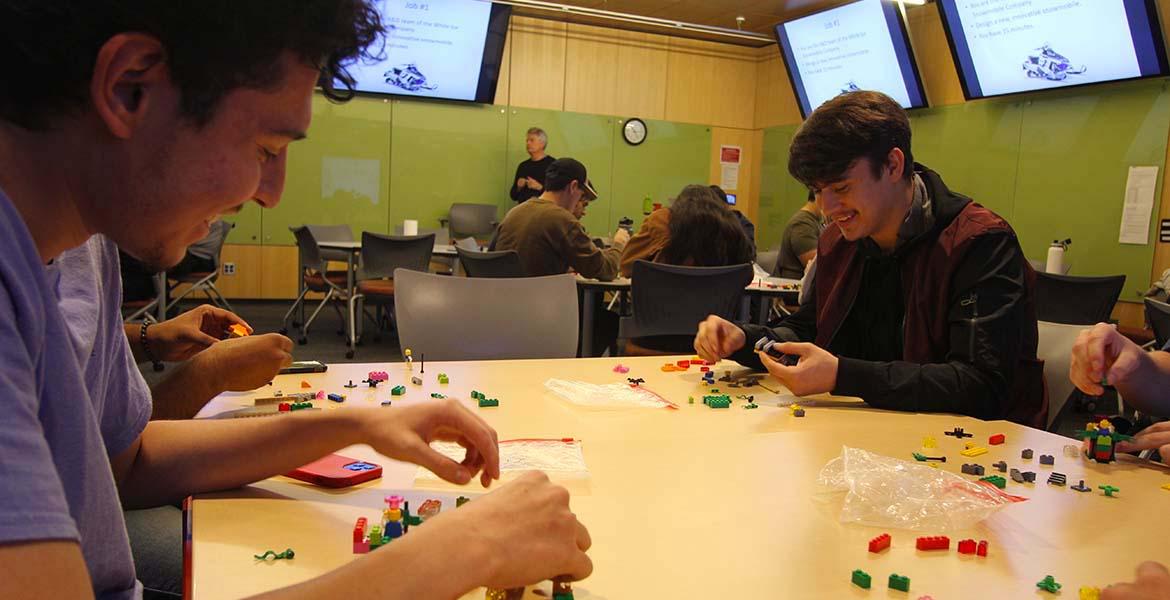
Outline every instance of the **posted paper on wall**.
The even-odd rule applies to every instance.
[[[1155,196],[1158,167],[1154,166],[1145,167],[1129,167],[1119,238],[1119,243],[1128,244],[1147,245],[1149,237],[1149,228]]]
[[[738,183],[740,167],[742,148],[738,146],[724,145],[720,149],[720,187],[727,191],[734,191],[738,190]]]

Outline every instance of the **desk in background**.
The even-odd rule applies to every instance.
[[[1170,495],[1159,486],[1170,482],[1169,470],[1127,457],[1109,466],[1066,457],[1061,448],[1076,441],[1003,421],[986,422],[963,417],[878,411],[851,399],[828,399],[830,406],[807,405],[803,419],[775,406],[777,396],[757,388],[723,391],[755,394],[759,409],[743,410],[741,399],[721,411],[702,406],[698,371],[661,372],[660,365],[683,357],[618,358],[427,363],[423,386],[411,386],[405,363],[332,365],[326,374],[282,375],[257,395],[298,391],[302,378],[316,388],[349,396],[335,411],[371,406],[390,398],[390,386],[405,384],[408,392],[396,404],[428,402],[433,391],[465,399],[474,388],[500,400],[499,408],[473,409],[496,428],[500,438],[580,438],[590,475],[589,480],[565,483],[573,493],[572,509],[591,531],[594,575],[574,586],[576,599],[727,598],[841,599],[933,596],[939,600],[1038,598],[1035,583],[1050,573],[1065,587],[1061,596],[1076,598],[1078,587],[1132,579],[1133,569],[1144,559],[1166,560],[1170,521],[1161,517]],[[297,583],[357,559],[351,552],[351,531],[356,517],[378,515],[386,490],[411,487],[416,467],[381,458],[364,445],[338,452],[384,465],[384,478],[343,490],[327,490],[278,476],[242,489],[195,497],[191,503],[191,583],[195,600],[235,598]],[[949,552],[916,552],[914,538],[943,532],[914,532],[840,523],[841,496],[824,496],[816,482],[819,471],[845,444],[908,460],[926,435],[937,438],[935,453],[950,457],[940,468],[957,474],[963,462],[981,463],[991,475],[994,461],[1037,472],[1036,484],[1008,483],[1007,491],[1030,499],[1003,509],[971,530],[945,532],[952,539]],[[626,377],[644,377],[644,386],[679,404],[679,409],[588,410],[571,405],[542,388],[549,377],[600,383],[624,382]],[[942,433],[961,426],[982,446],[991,434],[1006,433],[1007,442],[976,458],[961,457],[962,442]],[[251,394],[228,394],[213,400],[199,415],[208,416],[251,404]],[[376,389],[341,387],[376,369],[389,371],[390,380]],[[954,545],[967,537],[990,542],[987,558],[958,555]],[[1067,475],[1069,486],[1084,478],[1094,492],[1082,493],[1044,483],[1053,470]],[[292,561],[257,562],[252,554],[292,547],[297,555]],[[867,552],[868,540],[888,530],[893,546],[879,555]],[[911,578],[909,595],[885,590],[891,572]],[[862,590],[849,583],[854,568],[871,574],[875,590]],[[1107,498],[1096,487],[1107,483],[1121,488],[1118,497]],[[1039,466],[1039,454],[1055,455],[1055,467]],[[1037,458],[1021,461],[1021,449],[1032,448]],[[450,385],[436,384],[440,371],[449,374]],[[736,365],[725,362],[713,368],[720,374]],[[611,370],[618,363],[631,367],[624,375]],[[482,589],[463,598],[482,600]],[[394,585],[387,579],[370,585]]]

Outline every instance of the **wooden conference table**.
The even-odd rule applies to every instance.
[[[800,280],[772,277],[755,278],[744,288],[745,293],[741,310],[741,318],[746,321],[753,310],[756,316],[756,323],[762,325],[767,322],[769,303],[765,301],[779,297],[788,297],[794,304],[799,292]],[[580,337],[583,356],[591,356],[594,325],[594,313],[596,305],[606,292],[616,292],[622,297],[623,315],[625,311],[625,295],[632,287],[631,279],[624,277],[620,277],[611,281],[604,281],[586,278],[577,275],[577,284],[582,293],[582,324]]]
[[[829,398],[806,404],[806,418],[776,406],[778,396],[753,388],[759,409],[745,410],[737,399],[730,409],[714,410],[700,403],[703,390],[696,367],[686,372],[661,372],[665,357],[593,359],[427,363],[423,387],[411,386],[405,363],[332,365],[326,374],[279,376],[273,387],[295,393],[302,378],[317,388],[349,395],[335,411],[375,405],[391,397],[389,386],[405,384],[408,392],[395,403],[429,402],[432,391],[466,398],[474,388],[500,400],[499,408],[475,409],[497,429],[500,439],[572,437],[581,440],[589,478],[565,483],[573,493],[572,509],[591,530],[594,575],[573,586],[577,600],[756,598],[799,599],[885,598],[996,599],[1048,597],[1034,585],[1050,573],[1065,587],[1062,596],[1076,598],[1078,587],[1131,580],[1134,567],[1145,559],[1170,560],[1170,520],[1164,518],[1170,470],[1129,457],[1109,466],[1066,457],[1061,449],[1073,440],[1006,422],[878,411],[851,399]],[[195,497],[190,504],[191,541],[188,574],[196,600],[240,597],[303,581],[352,561],[350,534],[355,518],[379,514],[385,490],[411,488],[416,468],[377,456],[365,445],[339,451],[384,465],[384,478],[343,490],[327,490],[278,476],[243,489]],[[951,531],[949,552],[915,551],[914,538],[943,532],[917,532],[840,523],[841,495],[825,495],[816,483],[819,470],[846,445],[909,460],[926,435],[938,439],[934,453],[949,457],[942,469],[957,473],[965,461],[989,466],[998,461],[1037,473],[1036,484],[1007,483],[1007,492],[1030,499],[1009,506],[969,530]],[[644,386],[679,404],[679,409],[588,410],[572,405],[543,389],[548,377],[603,384],[625,381],[628,376],[644,378]],[[962,426],[983,446],[991,434],[1006,433],[1007,442],[972,460],[959,455],[962,443],[942,433]],[[251,394],[219,396],[200,413],[204,417],[250,404]],[[376,388],[342,389],[343,382],[362,379],[372,369],[389,371],[390,381]],[[986,559],[956,553],[958,539],[988,540],[990,550]],[[1086,494],[1044,483],[1051,471],[1067,474],[1070,487],[1083,478],[1094,491]],[[893,535],[892,547],[879,555],[867,552],[867,541],[885,531]],[[253,554],[293,547],[296,559],[260,563]],[[891,572],[910,577],[910,594],[886,590]],[[849,583],[854,568],[872,575],[874,589],[862,590]],[[1108,484],[1121,488],[1117,497],[1105,497],[1097,486]],[[1055,455],[1055,468],[1038,465],[1040,454]],[[1022,448],[1033,448],[1036,459],[1022,461]],[[436,384],[440,371],[449,374],[450,385]],[[631,368],[625,375],[611,370],[619,362]],[[733,362],[714,367],[720,376]],[[716,382],[724,392],[744,393]],[[481,589],[463,598],[484,598]],[[370,585],[393,586],[390,578]],[[524,598],[539,598],[530,587]]]

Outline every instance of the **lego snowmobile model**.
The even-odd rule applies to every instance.
[[[437,85],[428,85],[426,77],[418,69],[415,64],[411,63],[393,67],[384,73],[385,82],[411,92],[426,91],[437,89]]]
[[[861,91],[854,81],[850,81],[845,84],[841,89],[841,93],[843,94],[845,93]]]
[[[1079,75],[1085,73],[1088,68],[1084,65],[1073,66],[1066,57],[1052,50],[1050,45],[1046,44],[1034,50],[1023,62],[1022,67],[1026,75],[1030,78],[1041,78],[1053,81],[1063,81],[1070,75]]]

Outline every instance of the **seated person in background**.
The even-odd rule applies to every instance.
[[[753,248],[738,219],[729,207],[711,187],[700,185],[687,185],[671,205],[652,212],[645,220],[639,232],[631,238],[621,258],[621,274],[630,277],[634,262],[638,260],[692,266],[718,266],[749,263],[754,259]]]
[[[791,145],[789,172],[816,193],[820,206],[833,225],[820,236],[813,298],[773,330],[751,325],[737,325],[713,316],[700,325],[693,347],[707,360],[729,357],[747,366],[766,369],[798,396],[825,392],[860,397],[874,407],[910,411],[951,412],[987,419],[1005,418],[1028,425],[1044,425],[1046,414],[1042,383],[1042,362],[1036,360],[1037,326],[1033,302],[1034,275],[1009,224],[997,215],[946,187],[938,174],[912,161],[910,125],[904,110],[885,94],[866,91],[842,94],[817,108],[799,129]],[[754,343],[765,336],[782,341],[775,349],[786,356],[785,364],[753,352]]]
[[[489,248],[495,251],[516,250],[527,276],[540,276],[567,273],[570,268],[585,277],[608,281],[617,277],[619,260],[629,238],[629,233],[620,228],[613,234],[613,247],[604,249],[595,246],[579,220],[589,202],[598,197],[588,180],[585,166],[571,158],[562,158],[553,162],[548,169],[543,193],[539,197],[522,203],[509,211],[499,226]]]
[[[751,245],[754,260],[756,251],[755,234],[755,226],[741,211],[735,208],[731,208],[731,212],[736,216],[741,226]],[[730,207],[732,205],[727,204],[728,197],[725,191],[719,185],[710,185],[709,187],[716,193],[722,202]]]
[[[784,230],[777,262],[775,276],[791,279],[802,279],[806,268],[816,255],[818,239],[823,228],[820,209],[817,205],[814,193],[810,191],[805,205],[792,216],[786,225]]]
[[[276,11],[251,3],[210,0],[193,9],[181,3],[43,0],[0,5],[0,145],[0,335],[0,381],[4,381],[0,443],[6,481],[0,492],[0,598],[141,598],[121,510],[165,505],[194,494],[235,488],[284,472],[354,443],[366,443],[385,456],[426,466],[446,480],[465,485],[477,476],[485,486],[500,476],[496,432],[454,399],[371,411],[358,408],[264,419],[149,421],[150,407],[139,394],[91,395],[60,302],[57,282],[44,266],[100,232],[131,256],[162,270],[181,261],[186,247],[206,234],[208,222],[251,201],[273,208],[281,198],[288,144],[306,135],[318,81],[329,99],[344,100],[354,82],[342,66],[363,57],[383,29],[377,9],[363,0],[301,0],[296,10]],[[568,493],[540,474],[528,474],[454,512],[442,514],[389,547],[349,562],[330,573],[266,594],[273,598],[391,598],[458,597],[481,585],[507,589],[564,574],[582,578],[590,572],[588,533],[569,510]],[[467,443],[462,462],[443,457],[427,445],[436,438]],[[108,310],[93,321],[108,345],[126,333]],[[100,290],[121,285],[104,269]],[[392,583],[373,589],[365,583],[377,576]],[[125,366],[98,376],[123,377]],[[437,555],[453,557],[443,564],[427,558]],[[22,90],[25,84],[39,90],[35,97]]]
[[[542,129],[534,127],[528,130],[526,136],[526,150],[530,158],[523,161],[518,165],[510,193],[511,198],[516,202],[523,202],[531,198],[538,197],[543,192],[546,172],[548,168],[555,159],[545,153],[547,145],[547,135]]]

